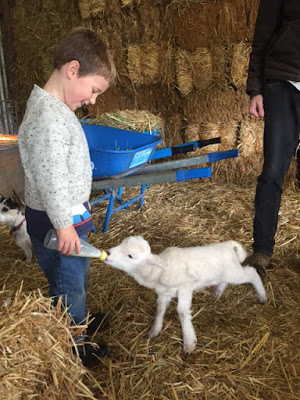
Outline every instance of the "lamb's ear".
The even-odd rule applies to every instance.
[[[163,263],[161,259],[158,255],[151,254],[147,257],[146,261],[148,265],[155,266],[160,268],[164,270],[168,270],[167,269]]]

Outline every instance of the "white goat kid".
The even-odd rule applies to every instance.
[[[27,232],[26,219],[24,213],[23,214],[24,205],[15,193],[14,196],[6,198],[0,194],[0,224],[5,224],[10,228],[10,232],[14,237],[17,245],[22,248],[25,254],[26,258],[26,263],[30,263],[32,260],[32,245],[29,236]]]
[[[181,324],[183,335],[183,349],[185,353],[190,353],[195,349],[197,340],[192,323],[191,308],[193,292],[211,286],[215,287],[214,293],[219,299],[228,284],[240,284],[251,283],[254,287],[260,303],[266,303],[266,293],[260,277],[255,269],[249,265],[244,267],[240,264],[245,260],[247,253],[240,244],[234,241],[230,241],[202,246],[183,248],[171,247],[167,248],[158,255],[152,254],[148,242],[141,236],[129,236],[119,245],[110,249],[107,256],[106,263],[129,274],[140,284],[154,290],[157,295],[157,311],[154,323],[148,334],[150,338],[157,336],[162,331],[164,314],[172,298],[177,296],[178,300],[177,309]]]

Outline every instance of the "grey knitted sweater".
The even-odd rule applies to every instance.
[[[88,145],[82,127],[75,114],[68,106],[39,87],[35,85],[28,100],[25,115],[19,130],[19,147],[21,159],[25,174],[25,202],[30,208],[46,212],[55,229],[61,229],[72,225],[72,207],[85,202],[89,200],[92,180],[92,173]]]

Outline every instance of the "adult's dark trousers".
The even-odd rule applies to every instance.
[[[282,185],[298,143],[299,139],[300,125],[300,91],[287,81],[279,80],[270,80],[267,84],[264,96],[265,121],[264,132],[264,162],[262,172],[258,179],[255,200],[255,214],[253,232],[254,237],[253,248],[254,252],[259,252],[268,255],[272,255],[275,242],[275,235],[277,230],[278,216],[281,201],[282,189]]]

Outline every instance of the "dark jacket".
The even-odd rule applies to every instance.
[[[255,95],[263,93],[264,84],[266,79],[280,79],[300,82],[300,0],[261,0],[260,2],[250,57],[246,93],[252,97]]]

